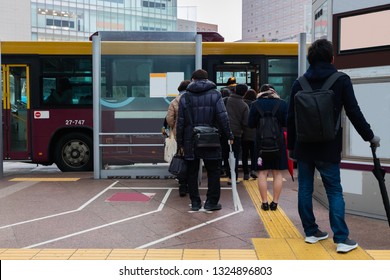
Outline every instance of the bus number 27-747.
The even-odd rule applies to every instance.
[[[65,125],[83,125],[85,122],[85,120],[65,120]]]

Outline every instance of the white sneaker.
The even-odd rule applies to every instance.
[[[317,242],[328,238],[328,234],[327,232],[323,232],[319,230],[317,230],[317,232],[312,236],[308,236],[305,238],[305,242],[308,243],[312,244],[317,243]]]
[[[337,253],[346,253],[358,247],[358,243],[355,241],[348,238],[346,240],[342,242],[337,244],[337,250],[336,248]]]

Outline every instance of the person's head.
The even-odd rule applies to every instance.
[[[178,89],[176,89],[180,92],[185,91],[187,87],[190,83],[192,81],[188,80],[183,80],[178,87]]]
[[[257,93],[257,98],[278,98],[279,100],[280,96],[277,93],[275,89],[272,85],[268,84],[263,84],[260,89],[260,91],[258,95]]]
[[[308,50],[308,54],[307,56],[308,62],[312,65],[313,65],[319,62],[332,63],[334,55],[333,46],[331,42],[325,39],[319,39],[314,42],[311,45]]]
[[[228,88],[222,88],[220,91],[223,98],[226,97],[228,97],[230,94],[230,92]]]
[[[275,90],[273,86],[270,84],[263,84],[260,88],[260,92],[264,92],[270,90],[270,89]]]
[[[192,74],[191,79],[196,80],[201,80],[208,79],[208,73],[207,71],[202,69],[197,69],[199,70],[195,70]]]
[[[235,90],[236,94],[241,95],[239,96],[244,96],[244,95],[248,89],[248,86],[245,84],[237,84]]]
[[[236,78],[234,77],[229,77],[228,81],[227,82],[227,86],[232,86],[232,87],[237,85]]]
[[[256,92],[254,89],[248,89],[244,96],[243,95],[243,99],[249,100],[253,101],[256,100],[257,93]]]

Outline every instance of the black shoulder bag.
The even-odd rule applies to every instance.
[[[219,147],[221,146],[220,141],[220,136],[217,128],[216,127],[208,126],[194,126],[193,123],[191,111],[191,106],[190,101],[189,92],[185,93],[186,108],[187,114],[190,124],[193,128],[193,137],[195,148],[214,148]]]

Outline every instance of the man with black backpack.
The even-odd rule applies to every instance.
[[[345,220],[345,205],[340,175],[340,168],[342,145],[342,129],[340,119],[342,108],[357,131],[365,141],[369,141],[374,146],[379,147],[380,138],[375,136],[360,109],[354,93],[353,87],[349,76],[343,73],[338,72],[333,63],[333,46],[331,42],[325,39],[319,39],[309,47],[307,56],[310,66],[304,76],[295,81],[292,87],[289,104],[287,121],[288,149],[291,158],[297,160],[298,176],[298,210],[306,236],[305,242],[312,244],[328,238],[328,233],[321,231],[314,218],[312,198],[315,168],[319,171],[328,197],[330,226],[334,234],[333,240],[337,245],[337,253],[346,253],[358,247],[357,241],[349,239],[349,230]],[[327,127],[322,125],[328,123]],[[331,110],[326,112],[326,108]]]
[[[282,188],[283,181],[282,170],[287,170],[287,158],[283,132],[283,127],[286,127],[287,106],[286,102],[279,97],[273,86],[266,84],[261,86],[257,101],[252,102],[249,114],[248,126],[252,128],[256,128],[255,147],[257,153],[258,165],[258,186],[262,201],[261,208],[265,211],[271,210],[273,211],[277,210],[278,203]],[[273,180],[273,200],[269,205],[267,195],[267,178],[269,172],[272,172]]]

